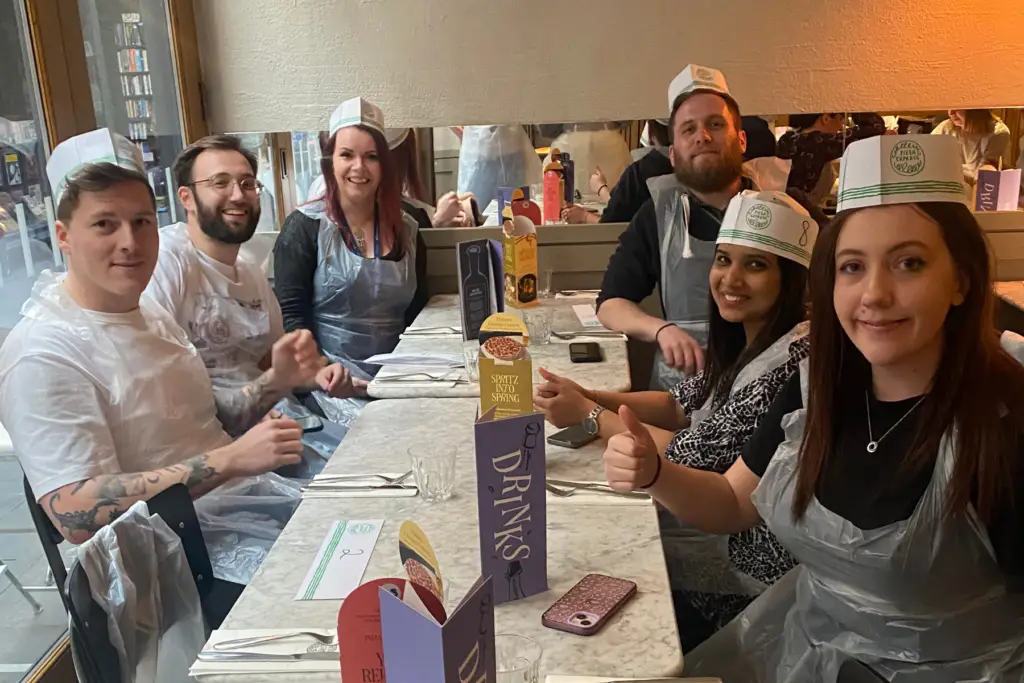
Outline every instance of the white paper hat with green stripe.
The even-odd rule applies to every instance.
[[[359,96],[345,101],[336,108],[329,118],[329,135],[333,137],[342,128],[353,126],[362,126],[374,129],[385,135],[384,117],[380,108]]]
[[[808,268],[819,228],[806,209],[786,193],[775,191],[748,191],[736,195],[730,202],[724,216],[717,243],[747,246],[787,258]]]
[[[850,144],[842,157],[837,211],[885,205],[924,202],[956,202],[970,206],[962,176],[959,143],[954,136],[922,135],[889,136],[885,135],[861,140]]]
[[[137,145],[121,135],[106,128],[97,130],[71,137],[55,147],[46,166],[46,170],[55,204],[59,204],[68,184],[83,167],[93,164],[110,163],[134,171],[146,176],[141,151]]]

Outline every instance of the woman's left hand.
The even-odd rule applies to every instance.
[[[572,381],[540,369],[539,372],[546,382],[537,386],[534,395],[534,405],[544,412],[546,420],[558,428],[563,428],[581,424],[597,404],[586,395],[586,391],[579,385]]]
[[[600,190],[604,187],[608,187],[606,178],[599,166],[596,167],[589,180],[589,187],[591,192],[595,194],[600,194]]]
[[[565,222],[571,224],[579,224],[590,223],[592,214],[585,208],[579,205],[573,204],[562,209],[561,214],[561,219]]]

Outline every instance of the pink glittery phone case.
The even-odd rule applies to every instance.
[[[585,577],[552,605],[542,616],[542,626],[580,635],[592,635],[600,630],[609,619],[627,602],[636,594],[637,587],[634,582],[597,574],[590,574]]]

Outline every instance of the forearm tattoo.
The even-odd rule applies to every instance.
[[[188,487],[194,498],[217,486],[219,472],[209,464],[209,455],[203,454],[157,471],[111,475],[102,475],[76,483],[69,491],[60,489],[44,497],[52,520],[61,527],[62,534],[75,542],[83,541],[100,529],[113,521],[138,500],[148,500],[179,480]],[[67,498],[62,500],[62,492],[67,493]]]
[[[287,392],[271,388],[270,374],[265,372],[259,378],[237,390],[214,390],[218,418],[227,433],[233,436],[239,436],[260,421]]]

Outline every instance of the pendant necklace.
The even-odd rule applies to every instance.
[[[869,441],[866,447],[867,453],[875,453],[880,442],[887,436],[911,413],[916,409],[924,399],[926,395],[922,395],[908,411],[894,424],[883,434],[876,440],[873,438],[870,412],[869,393],[866,389],[865,394],[865,400],[869,437]]]

